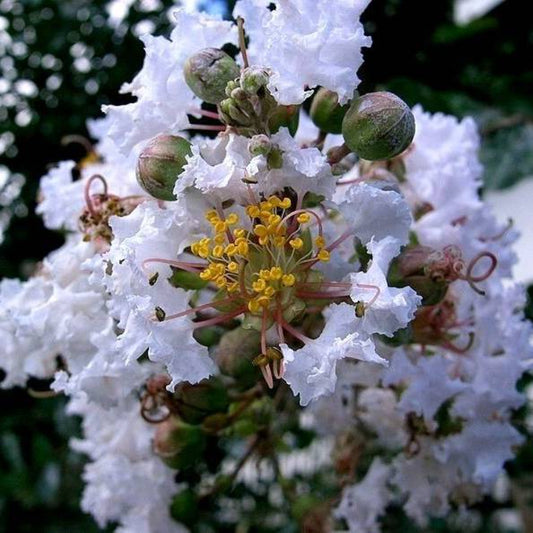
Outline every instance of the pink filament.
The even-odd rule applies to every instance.
[[[108,186],[107,188],[107,183],[104,177],[98,174],[95,174],[89,178],[85,186],[84,191],[84,195],[87,208],[92,216],[94,217],[96,216],[96,212],[91,198],[90,189],[94,181],[99,180],[103,184],[104,190],[102,194],[107,197]]]
[[[230,320],[246,311],[245,306],[234,311],[223,314],[213,318],[198,322],[194,323],[194,329],[206,327],[213,325],[216,325],[223,322]]]

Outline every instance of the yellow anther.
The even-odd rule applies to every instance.
[[[275,208],[279,207],[281,203],[281,200],[276,196],[271,196],[268,198],[268,202]]]
[[[267,307],[270,303],[270,298],[264,295],[261,295],[256,298],[257,303],[262,307]]]
[[[270,269],[271,279],[276,281],[281,279],[283,275],[283,271],[281,267],[277,266],[275,266]]]
[[[214,224],[215,231],[218,233],[220,233],[225,232],[227,228],[227,223],[224,221],[220,220]]]
[[[262,210],[260,213],[260,216],[261,220],[268,223],[268,221],[269,217],[273,214],[271,212],[266,210]]]
[[[233,243],[231,243],[227,245],[225,249],[225,253],[229,256],[232,256],[236,254],[238,250],[238,247]]]
[[[205,269],[201,272],[200,272],[199,276],[202,280],[206,280],[206,281],[211,279],[212,274],[209,268],[208,268],[206,269]]]
[[[302,213],[297,216],[297,221],[301,224],[303,224],[309,222],[311,217],[309,214],[310,213],[304,212],[306,213]]]
[[[269,201],[263,201],[261,202],[260,202],[259,206],[262,211],[272,210],[273,206]]]
[[[191,251],[194,255],[198,255],[200,245],[199,242],[195,242],[191,244]]]
[[[275,236],[273,240],[275,246],[279,247],[283,247],[285,244],[285,238],[281,236]]]
[[[220,276],[215,279],[215,284],[216,284],[218,288],[223,288],[227,285],[227,281],[225,277],[224,276]]]
[[[287,209],[291,207],[292,203],[290,199],[290,198],[285,197],[280,203],[280,207],[284,209]]]
[[[218,258],[222,256],[224,252],[224,247],[220,245],[217,245],[213,248],[212,253],[213,256]]]
[[[268,281],[271,279],[271,275],[270,270],[265,269],[261,269],[259,272],[259,277],[264,280],[267,281]]]
[[[292,274],[284,274],[282,278],[282,284],[287,287],[291,287],[295,284],[296,280],[296,277]]]
[[[239,268],[238,262],[232,261],[227,265],[227,270],[230,272],[234,273],[238,272]]]
[[[219,218],[217,212],[214,210],[210,210],[206,212],[205,216],[206,220],[213,224],[217,221],[219,220]]]
[[[260,245],[266,245],[268,242],[268,236],[264,237],[262,237],[258,240]]]
[[[228,284],[226,288],[227,291],[231,293],[237,291],[239,288],[239,283],[237,282],[231,282],[233,283]]]
[[[317,247],[319,248],[323,248],[325,245],[325,240],[323,236],[320,235],[316,237],[315,242]]]
[[[293,249],[298,250],[302,248],[304,244],[303,240],[300,238],[294,238],[296,239],[291,239],[289,242],[289,244]]]
[[[220,276],[224,274],[226,268],[224,263],[212,263],[211,267],[216,276]]]
[[[267,236],[268,232],[267,227],[261,224],[259,224],[254,227],[254,234],[261,238]]]
[[[244,242],[248,242],[246,238],[244,237],[239,237],[235,240],[234,244],[238,246],[240,244]]]
[[[322,249],[317,255],[317,256],[320,261],[327,262],[330,260],[330,252],[325,249]]]
[[[243,256],[247,256],[249,251],[249,246],[248,242],[242,242],[237,245],[238,252],[239,254]]]
[[[246,231],[244,229],[238,228],[233,230],[233,234],[237,239],[242,238],[246,235]]]
[[[239,216],[235,213],[231,213],[226,217],[226,221],[228,225],[233,225],[239,222]]]
[[[254,218],[258,217],[260,214],[260,210],[258,206],[254,205],[250,205],[246,207],[246,213],[247,213],[249,217]]]
[[[264,291],[264,295],[270,298],[276,293],[276,289],[275,288],[271,286],[267,286],[265,290]]]
[[[252,289],[256,292],[263,292],[267,286],[265,280],[261,279],[261,278],[252,283]]]
[[[275,214],[271,214],[268,219],[268,220],[269,225],[277,225],[281,222],[281,218],[279,215]]]
[[[255,313],[256,313],[260,310],[260,306],[256,299],[253,299],[249,301],[247,305],[250,312]]]
[[[267,227],[268,234],[271,235],[275,235],[277,234],[278,226],[275,224],[269,224]]]
[[[220,233],[215,236],[213,240],[214,240],[215,243],[220,245],[225,243],[226,241],[226,237],[224,233]]]
[[[202,245],[200,247],[197,255],[202,258],[207,258],[209,255],[209,249],[207,245]]]

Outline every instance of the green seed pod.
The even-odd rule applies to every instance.
[[[161,200],[172,201],[176,199],[173,191],[175,183],[187,162],[186,156],[192,154],[191,145],[187,140],[179,136],[165,135],[159,135],[150,141],[140,154],[137,164],[136,174],[138,183],[150,195]]]
[[[300,109],[299,106],[293,105],[287,106],[277,106],[270,114],[268,125],[271,133],[275,133],[282,127],[287,127],[291,135],[294,136],[298,128],[299,122],[299,113]]]
[[[222,373],[235,378],[239,384],[245,387],[252,385],[258,380],[258,370],[250,363],[260,350],[260,332],[253,330],[247,330],[239,327],[224,334],[215,350],[215,360]]]
[[[310,111],[310,116],[313,122],[321,131],[336,134],[341,133],[342,129],[342,121],[349,107],[348,105],[340,106],[338,103],[338,95],[334,92],[322,87],[316,94],[313,99]]]
[[[230,56],[221,50],[214,48],[205,48],[188,58],[184,67],[184,75],[187,84],[194,94],[206,102],[214,104],[217,104],[226,97],[226,87],[228,83],[236,78],[240,76],[240,68]]]
[[[200,427],[187,424],[175,417],[174,416],[157,425],[153,443],[155,453],[160,456],[167,466],[176,469],[184,469],[191,466],[202,457],[206,444],[205,435]]]
[[[177,386],[173,396],[173,403],[176,407],[177,413],[183,421],[189,424],[199,424],[208,416],[213,414],[227,411],[229,404],[228,394],[226,388],[219,378],[211,377],[196,384],[192,384],[185,382]]]
[[[393,158],[405,150],[412,142],[415,132],[415,122],[414,117],[407,104],[394,94],[387,92],[369,93],[354,100],[344,118],[342,125],[342,132],[346,145],[362,159],[371,160],[381,160]]]

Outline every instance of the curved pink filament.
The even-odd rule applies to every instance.
[[[90,191],[91,186],[94,181],[99,180],[103,184],[104,190],[102,194],[105,196],[107,196],[108,187],[105,178],[99,174],[95,174],[89,178],[85,186],[84,191],[84,196],[88,211],[90,212],[91,216],[96,217],[96,212],[93,205],[91,196]]]

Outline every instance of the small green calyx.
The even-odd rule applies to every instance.
[[[137,164],[136,173],[138,183],[146,192],[155,198],[167,201],[172,201],[176,199],[173,190],[177,180],[187,162],[186,157],[192,154],[191,145],[187,140],[179,136],[165,135],[159,135],[150,141],[140,154]]]
[[[369,93],[354,100],[344,118],[342,125],[342,132],[346,145],[361,158],[372,161],[390,159],[402,153],[412,142],[415,132],[415,122],[414,117],[407,104],[394,94],[387,92]]]
[[[227,54],[223,51],[215,48],[205,48],[188,58],[184,67],[184,75],[187,84],[194,94],[206,102],[213,104],[219,104],[226,96],[225,90],[228,83],[232,80],[239,77],[240,69],[236,62]]]
[[[341,106],[338,102],[338,95],[334,92],[321,87],[314,97],[310,111],[310,116],[314,124],[323,132],[337,134],[341,133],[343,119],[349,107],[348,105]]]

